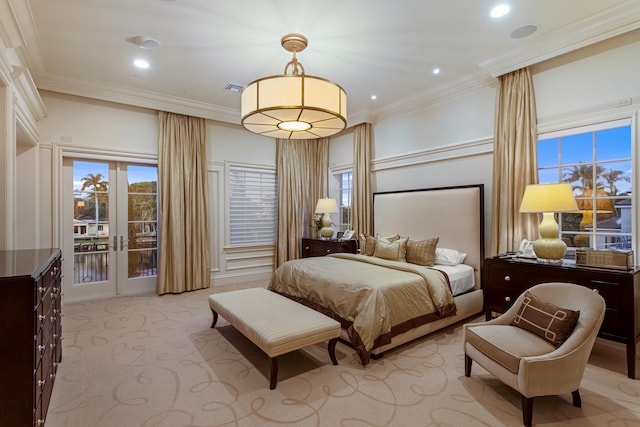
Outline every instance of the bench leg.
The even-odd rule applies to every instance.
[[[328,351],[333,365],[338,365],[338,362],[335,355],[335,349],[338,339],[339,338],[333,338],[335,339],[331,339],[328,343]]]
[[[272,357],[274,358],[270,358],[271,365],[270,382],[270,389],[272,390],[276,388],[278,371],[278,364],[277,357]]]
[[[213,316],[213,321],[211,325],[211,328],[214,328],[216,323],[217,323],[218,317],[218,313],[211,308],[211,309]]]

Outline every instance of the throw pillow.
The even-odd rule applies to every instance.
[[[405,262],[407,239],[403,239],[403,238],[390,242],[386,239],[382,238],[379,238],[376,245],[374,255],[376,257],[389,260]]]
[[[519,327],[535,334],[545,339],[557,347],[566,340],[573,330],[577,322],[580,312],[564,308],[559,307],[540,298],[527,291],[521,306],[512,322],[512,325]]]
[[[359,237],[360,242],[359,243],[361,250],[361,254],[369,256],[373,256],[376,248],[377,238],[373,236],[362,234],[360,234]]]
[[[424,266],[433,266],[435,259],[436,247],[440,237],[436,237],[426,240],[418,241],[408,240],[406,252],[406,262]]]
[[[454,266],[462,263],[466,257],[467,253],[462,253],[458,251],[453,249],[443,248],[436,248],[435,259],[435,264]]]

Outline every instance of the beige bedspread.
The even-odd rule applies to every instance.
[[[335,254],[328,256],[299,259],[286,262],[275,271],[268,288],[316,308],[323,308],[346,326],[352,341],[364,365],[369,361],[369,352],[377,346],[388,343],[392,336],[419,325],[455,314],[455,304],[446,275],[440,271],[407,263],[396,262],[358,254]]]

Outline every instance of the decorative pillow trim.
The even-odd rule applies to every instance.
[[[539,298],[527,291],[521,306],[511,324],[533,333],[547,340],[556,347],[562,344],[569,336],[573,330],[578,320],[580,312],[556,306]]]

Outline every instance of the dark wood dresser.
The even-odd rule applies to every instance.
[[[0,358],[0,426],[43,426],[44,424],[57,369],[62,357],[61,337],[61,251],[57,249],[37,249],[33,250],[0,251]]]
[[[323,256],[333,253],[357,253],[357,240],[353,239],[347,240],[339,240],[333,239],[327,240],[319,239],[303,238],[302,241],[301,258]]]
[[[626,344],[628,378],[635,378],[636,344],[640,337],[640,269],[620,270],[580,267],[570,264],[554,265],[538,263],[534,260],[515,258],[508,259],[495,257],[484,261],[483,270],[483,283],[485,295],[485,315],[487,319],[506,311],[520,294],[535,284],[546,282],[566,282],[578,284],[598,291],[606,303],[606,311],[604,320],[599,333],[599,337]]]

